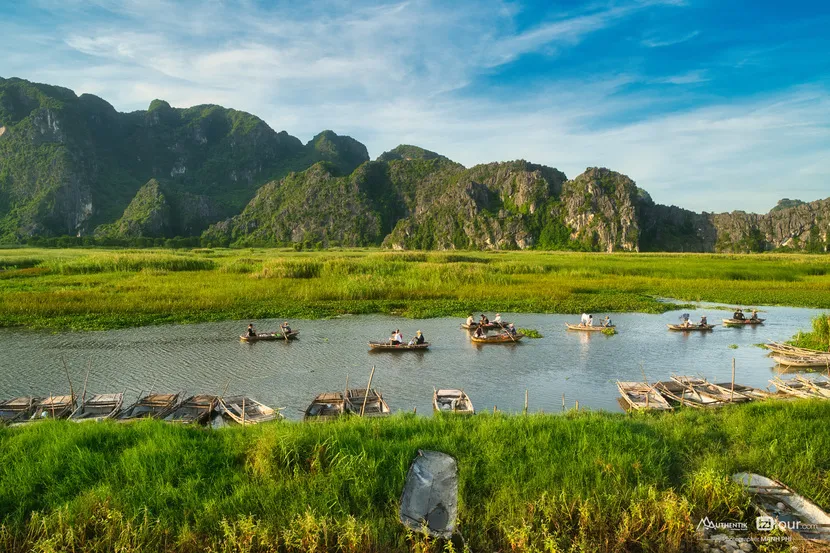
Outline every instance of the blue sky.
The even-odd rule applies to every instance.
[[[830,196],[830,2],[642,0],[535,2],[482,1],[300,2],[125,0],[34,0],[0,2],[0,77],[17,76],[99,95],[123,111],[145,109],[155,97],[182,107],[209,102],[246,110],[306,141],[323,128],[350,135],[366,144],[372,158],[402,142],[435,150],[466,165],[519,158],[557,167],[572,178],[590,166],[605,166],[629,175],[657,201],[701,211],[768,211],[782,196],[808,201]]]

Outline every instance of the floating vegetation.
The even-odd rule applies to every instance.
[[[534,329],[522,328],[517,328],[518,332],[525,335],[527,338],[531,338],[536,339],[543,338],[543,336],[538,330]]]
[[[608,336],[612,336],[618,333],[615,327],[607,327],[609,328],[605,328],[601,331],[604,335]]]

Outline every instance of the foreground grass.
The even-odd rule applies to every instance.
[[[393,313],[412,317],[463,316],[472,311],[556,312],[662,312],[673,307],[657,300],[662,297],[691,301],[710,301],[733,305],[786,305],[822,308],[830,307],[830,256],[784,255],[613,254],[518,252],[492,252],[438,253],[359,251],[298,252],[266,249],[169,251],[141,250],[53,250],[24,248],[0,252],[0,326],[24,326],[39,328],[102,329],[155,324],[280,317],[318,318],[347,313]]]
[[[397,521],[397,508],[408,466],[418,449],[436,449],[456,456],[459,467],[459,526],[471,551],[679,551],[689,543],[702,516],[718,521],[753,519],[746,499],[727,477],[738,469],[776,477],[825,508],[830,508],[830,402],[796,401],[734,406],[715,412],[684,411],[661,416],[574,412],[565,415],[493,416],[420,418],[405,414],[386,420],[348,420],[322,424],[280,423],[215,431],[171,426],[151,421],[132,424],[45,422],[22,428],[0,429],[0,551],[236,551],[436,551],[445,546],[407,533]]]

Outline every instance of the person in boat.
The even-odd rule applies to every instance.
[[[281,331],[286,335],[290,334],[292,331],[288,322],[286,321],[280,325]]]
[[[394,330],[390,338],[390,344],[393,345],[399,345],[401,344],[401,340],[399,337],[400,335],[398,330]]]
[[[479,322],[479,325],[486,325],[490,323],[489,319],[487,318],[485,314],[481,314]]]
[[[708,326],[708,321],[706,316],[702,316],[699,325],[701,327]]]
[[[587,313],[583,313],[581,316],[580,325],[585,326],[587,326],[588,322],[588,315]]]
[[[476,327],[474,335],[477,338],[481,338],[485,336],[486,332],[481,325],[480,325]]]
[[[466,320],[466,323],[467,327],[472,327],[474,324],[474,318],[472,314],[469,314]]]
[[[492,322],[501,326],[502,322],[500,313],[497,313]]]
[[[741,321],[745,320],[745,316],[740,308],[737,308],[734,314],[733,313],[733,317],[735,320],[739,320]]]
[[[588,315],[587,326],[593,326],[593,318],[592,314],[590,314]]]
[[[613,324],[609,316],[606,316],[602,324],[603,327],[609,327],[613,326]]]
[[[254,329],[253,324],[249,324],[247,329],[246,332],[246,336],[249,337],[256,337],[257,335]]]
[[[517,331],[513,323],[509,323],[507,327],[507,330],[510,335],[515,336],[517,335]]]
[[[416,333],[416,337],[414,338],[414,342],[416,345],[420,345],[425,343],[425,339],[420,329]]]
[[[757,310],[753,309],[751,315],[750,320],[753,321],[757,321],[758,319]]]

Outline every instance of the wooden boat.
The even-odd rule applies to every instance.
[[[688,326],[681,324],[667,324],[668,330],[677,331],[710,331],[717,325],[711,324],[704,325],[696,324],[692,324]]]
[[[701,396],[707,396],[720,402],[726,403],[743,402],[750,401],[750,397],[744,395],[736,390],[731,390],[709,382],[704,378],[689,376],[672,375],[671,379],[692,391]]]
[[[747,326],[762,325],[766,319],[723,319],[723,326]]]
[[[256,424],[281,418],[279,411],[263,404],[247,396],[219,397],[219,404],[223,415],[232,421],[243,425],[252,424]]]
[[[797,379],[791,379],[785,380],[777,377],[769,381],[780,391],[784,394],[800,398],[811,398],[826,399],[827,397],[823,392],[823,390],[819,390],[805,382]]]
[[[830,516],[813,503],[780,482],[761,475],[750,473],[737,473],[731,476],[733,481],[743,485],[747,493],[752,496],[751,503],[761,517],[771,517],[777,526],[791,535],[796,534],[807,540],[813,540],[826,544],[830,538]]]
[[[353,414],[366,416],[369,417],[386,416],[391,414],[391,410],[383,398],[381,394],[374,389],[369,389],[367,394],[366,388],[356,388],[347,390],[346,407],[347,411]]]
[[[135,402],[123,410],[116,418],[121,421],[143,418],[158,418],[165,414],[176,406],[181,394],[176,392],[175,394],[147,394],[141,397]]]
[[[91,420],[102,420],[112,418],[118,414],[123,402],[123,393],[116,393],[112,394],[94,394],[88,399],[84,400],[80,406],[69,416],[70,420],[78,421]]]
[[[462,414],[475,414],[473,405],[469,397],[463,390],[451,389],[434,389],[433,398],[433,408],[435,412],[453,413]]]
[[[325,420],[339,417],[345,413],[345,402],[342,391],[332,393],[323,393],[316,396],[305,412],[304,416],[304,420]]]
[[[513,335],[502,333],[503,334],[490,335],[480,336],[482,337],[471,336],[470,338],[473,343],[481,344],[490,343],[500,344],[507,343],[518,343],[524,336],[524,334],[520,333]]]
[[[482,325],[475,322],[469,325],[465,323],[461,325],[461,328],[471,331],[475,330],[481,326],[483,330],[487,331],[490,330],[498,330],[506,328],[510,323],[506,321],[501,321],[500,323],[492,322]]]
[[[657,382],[652,386],[663,396],[674,403],[695,408],[715,407],[723,405],[722,401],[710,397],[706,395],[701,394],[690,388],[673,380]]]
[[[653,387],[643,382],[617,382],[617,386],[622,397],[631,409],[638,410],[672,410],[671,406],[665,398]]]
[[[8,424],[29,419],[34,411],[41,398],[27,396],[10,399],[0,403],[0,423],[4,423]]]
[[[776,395],[768,391],[736,383],[734,385],[734,391],[739,393],[744,396],[748,397],[752,400],[763,400],[771,398]],[[712,384],[722,390],[726,391],[727,393],[731,392],[733,384],[730,382],[725,383],[718,383]]]
[[[821,368],[830,367],[830,357],[821,357],[817,356],[805,357],[793,357],[777,354],[771,356],[775,361],[782,366],[803,368]]]
[[[425,351],[430,347],[430,343],[426,342],[422,344],[411,344],[406,343],[398,344],[392,344],[388,342],[382,342],[370,341],[368,344],[371,351]]]
[[[820,379],[818,380],[804,377],[798,374],[795,378],[806,385],[812,390],[825,397],[830,398],[830,381],[825,379]]]
[[[792,357],[825,357],[830,359],[830,352],[827,352],[798,347],[783,343],[775,342],[770,342],[765,345],[766,348],[772,352]]]
[[[590,326],[586,325],[578,324],[565,323],[568,330],[582,331],[589,332],[600,332],[606,329],[616,329],[615,325],[610,325],[606,326],[598,325]]]
[[[208,423],[218,403],[218,396],[208,395],[195,395],[187,398],[162,416],[163,421],[185,424],[197,424],[204,425]]]
[[[32,421],[44,419],[64,419],[70,415],[75,409],[75,396],[69,395],[53,396],[46,397],[37,403],[31,417],[28,419]]]
[[[259,333],[255,336],[240,335],[240,341],[245,342],[272,341],[284,341],[297,339],[300,330],[293,330],[285,335],[281,332]]]

